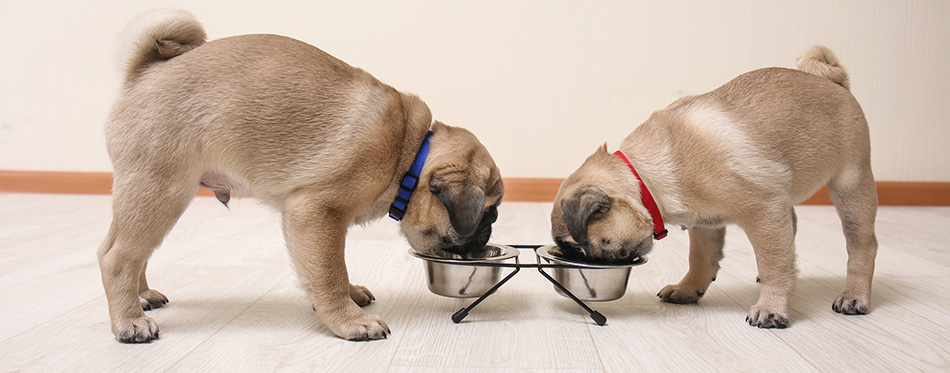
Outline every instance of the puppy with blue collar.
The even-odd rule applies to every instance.
[[[390,212],[411,245],[421,252],[440,250],[463,252],[481,247],[487,242],[505,187],[491,155],[471,132],[434,121],[426,104],[416,96],[406,94],[304,42],[276,35],[243,35],[206,42],[204,29],[187,11],[161,10],[144,15],[132,23],[124,85],[106,125],[107,147],[114,166],[113,220],[98,255],[114,335],[120,342],[148,342],[159,337],[158,325],[142,311],[166,305],[168,298],[148,286],[145,273],[147,260],[187,207],[199,186],[213,191],[221,202],[227,204],[232,194],[252,195],[281,214],[286,243],[298,275],[318,317],[337,336],[355,341],[385,338],[391,331],[384,321],[360,308],[376,299],[367,288],[349,283],[344,255],[347,227],[374,220]]]

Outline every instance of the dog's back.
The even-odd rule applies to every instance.
[[[708,93],[679,100],[654,115],[639,131],[650,131],[650,122],[655,119],[667,124],[676,123],[667,130],[675,132],[673,146],[696,149],[709,145],[700,165],[682,165],[695,168],[699,174],[709,173],[720,174],[716,169],[726,165],[724,171],[737,172],[744,180],[733,187],[748,188],[749,184],[782,184],[795,203],[805,200],[835,175],[848,168],[864,168],[869,165],[870,145],[867,123],[860,105],[847,88],[848,76],[831,53],[823,47],[812,47],[798,60],[803,71],[785,68],[764,68],[745,73]],[[720,179],[714,175],[710,175],[710,179]]]
[[[406,117],[427,127],[431,120],[428,109],[418,98],[403,94],[380,82],[371,75],[301,41],[279,35],[241,35],[206,42],[203,29],[190,13],[177,9],[149,13],[132,23],[123,89],[106,126],[107,143],[117,178],[130,173],[143,164],[163,165],[168,178],[194,179],[195,188],[199,175],[203,186],[225,195],[230,191],[255,195],[265,201],[277,200],[301,184],[351,177],[354,169],[369,167],[387,168],[395,165],[377,161],[368,166],[355,164],[360,158],[344,156],[362,151],[388,149],[366,157],[394,162],[398,156],[389,145],[402,141],[404,128],[387,128],[394,124],[403,125]]]

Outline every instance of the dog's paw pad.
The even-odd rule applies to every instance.
[[[125,343],[148,343],[159,338],[159,330],[157,324],[149,317],[142,316],[127,322],[120,322],[113,326],[115,336],[118,341]]]
[[[760,328],[788,328],[789,322],[787,315],[778,312],[762,310],[754,310],[746,317],[746,321],[752,326]]]
[[[362,341],[383,339],[387,338],[391,331],[384,321],[383,321],[376,316],[368,314],[358,319],[353,320],[343,326],[340,336],[348,340],[355,341]]]
[[[848,315],[862,315],[868,313],[868,303],[851,297],[842,295],[836,298],[832,305],[832,309],[836,312]]]
[[[667,285],[658,292],[657,296],[663,301],[669,303],[681,304],[696,303],[704,294],[704,292],[697,290],[690,290],[684,289],[678,285]]]

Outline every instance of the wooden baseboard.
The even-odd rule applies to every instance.
[[[909,182],[887,181],[876,181],[879,205],[886,206],[950,206],[950,182]],[[827,185],[801,204],[810,205],[828,205],[832,204]]]
[[[111,194],[112,175],[110,172],[69,172],[47,171],[0,171],[0,192],[79,194]],[[877,187],[879,204],[891,206],[950,206],[950,182],[911,182],[877,181]],[[552,202],[563,179],[555,178],[504,178],[506,192],[503,200],[511,202]],[[832,203],[826,186],[802,204],[808,205],[827,205]],[[210,191],[200,190],[198,195],[213,196]]]
[[[72,172],[50,171],[8,171],[0,170],[0,192],[38,193],[61,194],[111,194],[112,182],[112,172]],[[200,188],[198,195],[205,196],[214,196],[212,192]]]
[[[505,189],[504,201],[523,202],[552,202],[554,199],[563,180],[558,178],[503,178]]]
[[[950,206],[950,182],[912,182],[876,181],[879,204],[883,206]],[[523,201],[552,202],[563,179],[531,178],[504,178],[506,191],[505,201]],[[831,205],[832,203],[827,186],[824,186],[810,198],[801,204],[805,205]]]

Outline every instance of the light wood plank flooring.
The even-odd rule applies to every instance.
[[[433,371],[526,371],[816,371],[950,371],[950,208],[880,207],[877,228],[880,246],[870,315],[845,317],[832,312],[830,304],[843,286],[846,255],[840,224],[832,206],[799,206],[798,248],[799,284],[791,305],[792,326],[784,330],[759,330],[743,322],[758,293],[753,253],[746,237],[739,228],[730,228],[721,274],[698,305],[662,304],[654,294],[665,284],[676,282],[686,272],[687,234],[678,230],[656,245],[648,263],[633,270],[626,295],[618,301],[589,304],[608,318],[607,326],[596,326],[577,305],[555,293],[551,285],[534,270],[524,270],[455,325],[450,315],[472,301],[439,297],[426,290],[421,262],[407,254],[407,244],[389,218],[349,231],[346,254],[351,281],[371,288],[378,300],[366,309],[383,317],[394,331],[387,341],[349,342],[336,338],[316,319],[299,286],[284,248],[277,215],[252,199],[234,200],[228,210],[212,198],[198,197],[149,263],[150,285],[170,297],[169,307],[149,312],[161,327],[161,339],[146,345],[119,344],[112,338],[95,253],[110,221],[109,196],[0,194],[0,371]],[[504,203],[492,240],[516,245],[549,243],[549,203]],[[528,250],[522,260],[534,261]]]

